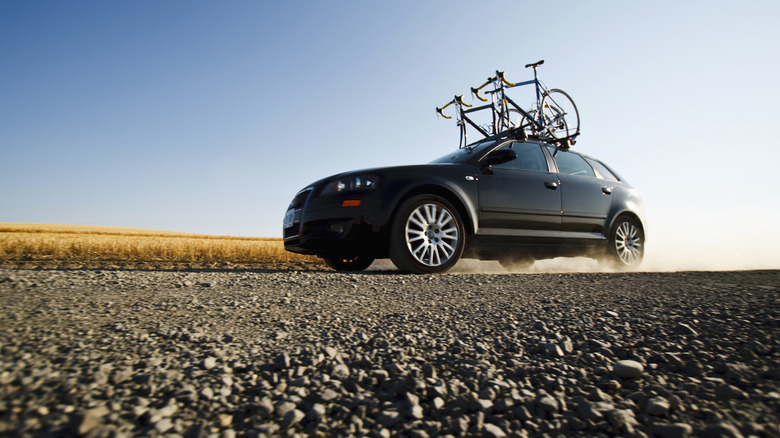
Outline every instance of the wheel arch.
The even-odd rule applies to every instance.
[[[475,231],[475,226],[476,222],[474,208],[470,202],[466,201],[464,196],[460,196],[448,187],[435,184],[426,184],[414,187],[404,192],[396,201],[388,220],[388,226],[391,226],[396,217],[401,206],[406,200],[414,196],[426,194],[431,194],[439,196],[445,199],[453,205],[457,210],[463,222],[464,229],[466,232],[468,242]]]
[[[647,221],[645,215],[644,204],[640,195],[633,188],[624,186],[622,184],[615,188],[612,206],[605,229],[605,235],[608,239],[616,221],[622,216],[627,216],[636,220],[640,225],[644,235],[645,240],[647,240]]]
[[[647,238],[647,233],[645,224],[643,219],[638,214],[633,211],[629,210],[622,210],[613,215],[606,229],[608,239],[611,234],[615,226],[615,223],[622,217],[628,217],[636,220],[640,227],[643,233],[645,241]]]

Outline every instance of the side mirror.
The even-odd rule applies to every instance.
[[[517,158],[517,154],[514,150],[510,149],[500,149],[490,153],[486,158],[484,164],[488,166],[504,164]]]

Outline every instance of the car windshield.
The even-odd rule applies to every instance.
[[[487,141],[470,145],[464,148],[460,148],[457,150],[430,162],[432,163],[462,163],[467,161],[482,151],[495,145],[496,141],[492,139],[491,141]]]

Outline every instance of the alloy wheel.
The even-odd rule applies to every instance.
[[[455,254],[458,247],[459,233],[457,223],[451,212],[441,205],[436,203],[424,203],[415,208],[408,217],[404,230],[405,241],[410,252],[416,261],[426,266],[433,267],[439,266],[449,261]]]
[[[637,264],[642,260],[642,231],[629,221],[625,221],[619,224],[615,232],[615,236],[614,241],[615,245],[615,249],[619,258],[623,264],[630,266]]]

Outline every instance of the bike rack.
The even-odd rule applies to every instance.
[[[436,108],[436,114],[450,120],[454,116],[447,116],[443,110],[454,104],[457,118],[456,123],[460,131],[459,148],[468,146],[468,125],[485,138],[504,134],[516,137],[520,135],[526,139],[530,137],[538,138],[554,144],[561,149],[567,149],[574,145],[579,134],[579,116],[576,106],[569,96],[561,90],[545,88],[538,79],[536,70],[544,61],[525,65],[534,69],[534,79],[517,83],[509,82],[505,77],[505,72],[497,70],[494,76],[488,78],[486,82],[476,88],[470,87],[471,95],[484,102],[489,100],[479,95],[480,90],[492,83],[495,89],[485,92],[491,95],[490,103],[475,107],[463,101],[463,95],[455,95],[453,99],[441,107]],[[506,90],[525,85],[536,85],[536,106],[528,110],[523,109],[507,95]],[[576,129],[574,133],[563,137],[556,136],[554,131],[562,125],[567,132],[569,128],[566,118],[567,112],[551,98],[553,105],[544,105],[544,99],[552,94],[566,99],[572,106],[576,120]],[[490,124],[480,124],[468,115],[490,110]],[[513,112],[522,117],[516,127],[512,124],[510,116]],[[552,123],[548,122],[550,112],[544,113],[544,109],[554,108]]]

